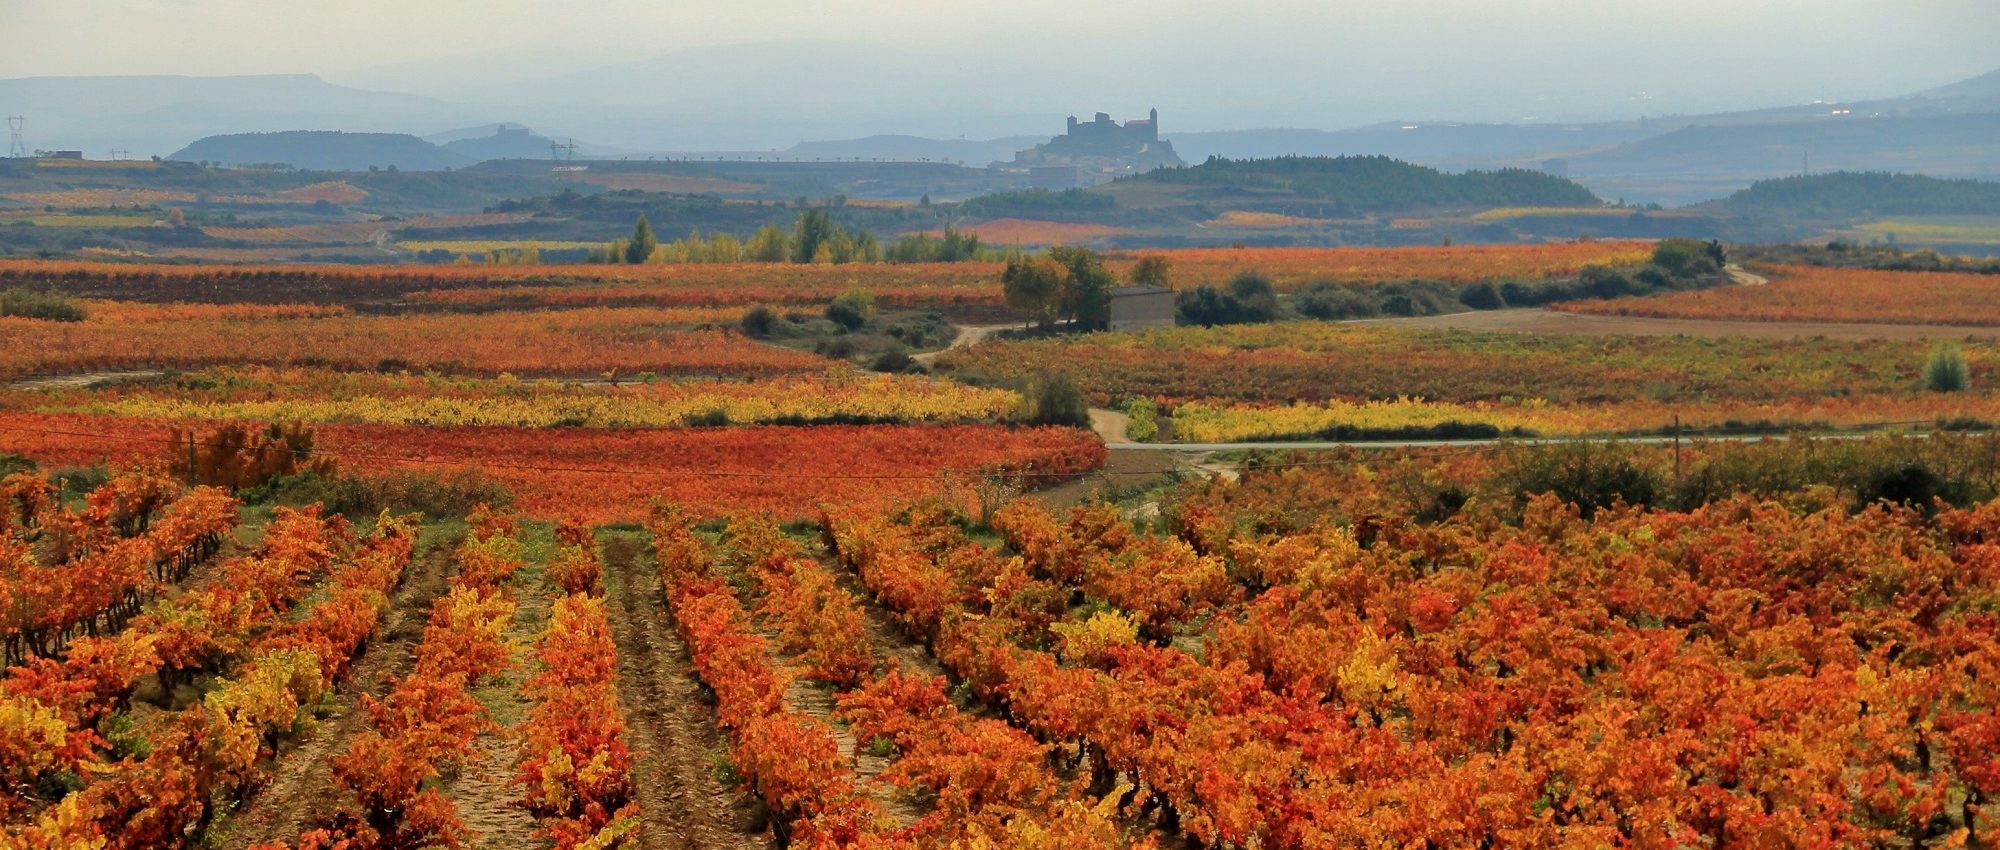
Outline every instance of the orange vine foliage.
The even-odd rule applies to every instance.
[[[139,673],[160,661],[152,652],[158,639],[143,627],[73,646],[59,679],[54,661],[11,675],[0,689],[0,718],[25,700],[54,706],[66,725],[84,734],[90,779],[84,787],[42,810],[28,823],[6,828],[7,846],[52,847],[167,848],[184,846],[213,816],[215,806],[241,797],[260,782],[278,741],[297,730],[306,707],[316,704],[342,672],[386,605],[386,592],[399,580],[412,548],[413,530],[407,522],[385,516],[376,534],[350,553],[343,526],[308,511],[279,514],[257,556],[233,561],[212,587],[186,594],[244,598],[255,622],[216,625],[242,634],[205,640],[241,655],[241,662],[197,703],[166,718],[148,734],[149,753],[110,764],[100,763],[93,723],[124,698]],[[328,599],[299,620],[278,622],[282,602],[296,593],[296,577],[319,573],[351,555],[353,560],[332,572]],[[53,728],[38,722],[44,735]]]
[[[432,781],[475,757],[474,740],[494,725],[470,689],[505,669],[511,658],[505,634],[516,608],[503,583],[517,565],[495,564],[507,558],[514,528],[512,518],[479,507],[467,520],[471,530],[458,551],[461,569],[449,593],[432,604],[430,620],[415,651],[416,666],[408,676],[392,681],[386,696],[361,700],[374,725],[332,761],[335,780],[352,798],[352,804],[338,813],[331,823],[300,836],[298,850],[377,850],[436,845],[457,848],[471,835],[452,806]]]
[[[1079,429],[984,426],[775,426],[705,429],[545,429],[324,425],[316,428],[316,451],[335,459],[349,474],[436,473],[475,467],[514,491],[520,508],[529,515],[598,523],[641,519],[646,501],[657,495],[694,506],[708,516],[761,511],[789,517],[810,516],[821,501],[882,506],[942,489],[937,477],[948,472],[964,481],[989,472],[1031,485],[1066,481],[1101,466],[1107,451],[1095,435]],[[0,452],[18,452],[52,467],[89,465],[105,458],[124,464],[158,457],[167,439],[169,424],[118,417],[0,412]]]
[[[1614,315],[1715,320],[1846,322],[1933,325],[2000,326],[2000,279],[1984,274],[1939,272],[1907,272],[1811,266],[1781,266],[1770,269],[1771,282],[1764,285],[1727,287],[1654,296],[1567,302],[1553,307],[1566,312]]]
[[[1208,497],[1180,528],[1240,566],[1247,596],[1202,630],[1203,655],[1128,642],[1106,623],[1107,640],[1073,653],[1068,641],[1100,628],[1008,616],[984,596],[969,608],[948,607],[929,636],[940,661],[1042,740],[1077,744],[1096,782],[1139,781],[1149,792],[1140,805],[1204,844],[1244,846],[1789,846],[1976,845],[1996,835],[1993,758],[2000,621],[1985,602],[2000,584],[2000,504],[1926,516],[1903,509],[1803,512],[1739,498],[1685,513],[1604,510],[1587,521],[1576,508],[1546,497],[1529,503],[1518,527],[1470,517],[1433,525],[1380,516],[1357,531],[1324,524],[1274,535],[1242,533],[1269,505]],[[962,533],[947,514],[923,510],[892,519],[835,513],[827,526],[839,552],[890,605],[901,604],[894,575],[934,573],[961,583],[940,557]],[[1129,533],[1084,515],[1068,530],[1029,510],[1009,512],[1010,537],[1051,576],[1067,575],[1048,563]],[[1062,656],[1031,647],[1062,642]]]
[[[602,599],[585,595],[569,595],[554,603],[549,626],[537,643],[534,656],[544,667],[527,682],[525,692],[536,703],[520,731],[525,753],[519,768],[529,810],[543,820],[543,828],[559,848],[607,848],[618,834],[629,833],[631,826],[617,824],[637,817],[630,777],[633,757],[624,740],[624,727],[614,683],[616,652]]]

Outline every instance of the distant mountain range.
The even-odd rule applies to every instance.
[[[229,162],[284,162],[303,167],[431,169],[503,158],[547,158],[550,137],[577,138],[579,158],[664,157],[823,160],[923,160],[977,164],[1005,159],[1060,132],[1059,120],[1029,101],[1030,85],[971,100],[963,92],[992,90],[993,67],[962,67],[943,57],[888,51],[862,57],[829,45],[793,44],[700,50],[541,79],[464,90],[451,100],[339,86],[312,75],[217,77],[47,77],[0,80],[0,113],[25,115],[30,147],[77,149],[100,159],[113,152]],[[1903,97],[1852,103],[1816,103],[1750,111],[1586,123],[1479,123],[1415,119],[1334,131],[1283,128],[1178,133],[1173,113],[1162,115],[1162,133],[1188,162],[1282,156],[1382,155],[1449,170],[1526,167],[1567,174],[1606,198],[1682,204],[1720,197],[1757,180],[1832,169],[1920,172],[1948,177],[2000,178],[2000,71]],[[720,138],[769,139],[787,131],[826,140],[730,152],[685,142]],[[829,77],[806,87],[757,67],[760,56],[773,68],[825,67]],[[844,130],[904,126],[911,134],[840,136]],[[955,126],[990,138],[936,138],[920,134]],[[841,81],[895,81],[893,98],[875,87],[832,84]],[[499,133],[526,122],[548,135]],[[758,109],[742,109],[744,91],[759,91]],[[723,65],[742,72],[718,78],[705,73]],[[292,131],[347,131],[355,138]],[[962,106],[907,108],[912,103]]]

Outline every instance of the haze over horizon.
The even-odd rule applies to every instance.
[[[541,0],[360,0],[338,5],[215,0],[108,0],[93,4],[91,24],[78,27],[74,5],[62,0],[7,0],[0,22],[22,37],[0,57],[0,78],[130,74],[225,75],[311,73],[342,85],[427,96],[466,107],[404,132],[435,133],[460,120],[514,120],[629,147],[650,139],[660,118],[679,120],[680,132],[654,147],[774,147],[809,139],[878,133],[981,137],[1044,132],[1063,114],[1106,110],[1125,118],[1158,106],[1172,132],[1275,127],[1338,129],[1388,120],[1553,121],[1610,120],[1901,95],[1992,71],[2000,5],[1984,0],[1929,0],[1893,5],[1857,0],[1796,0],[1750,4],[1711,0],[1642,0],[1613,4],[1573,0],[1418,0],[1394,4],[1285,0],[1224,4],[1186,0],[1078,4],[1036,0],[934,4],[895,0],[833,3],[751,0],[728,5],[603,0],[559,5]]]

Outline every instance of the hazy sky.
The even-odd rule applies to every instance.
[[[974,63],[1000,59],[1041,68],[1061,66],[1090,91],[1062,109],[1172,107],[1202,123],[1309,125],[1386,117],[1615,117],[1803,102],[1820,94],[1844,100],[1893,95],[2000,68],[2000,0],[1267,0],[702,0],[0,0],[0,75],[319,73],[338,82],[448,96],[496,80],[532,78],[700,47],[816,39],[865,49],[880,45]]]

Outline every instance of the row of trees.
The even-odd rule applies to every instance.
[[[724,263],[749,262],[812,264],[951,262],[961,262],[995,258],[994,251],[983,249],[976,233],[964,232],[949,224],[938,237],[925,232],[907,235],[885,248],[872,232],[865,228],[847,229],[822,208],[802,211],[789,232],[775,225],[764,225],[745,240],[724,232],[706,237],[697,229],[681,240],[661,243],[644,214],[639,215],[630,238],[616,240],[591,253],[589,261],[599,263],[645,264]]]

